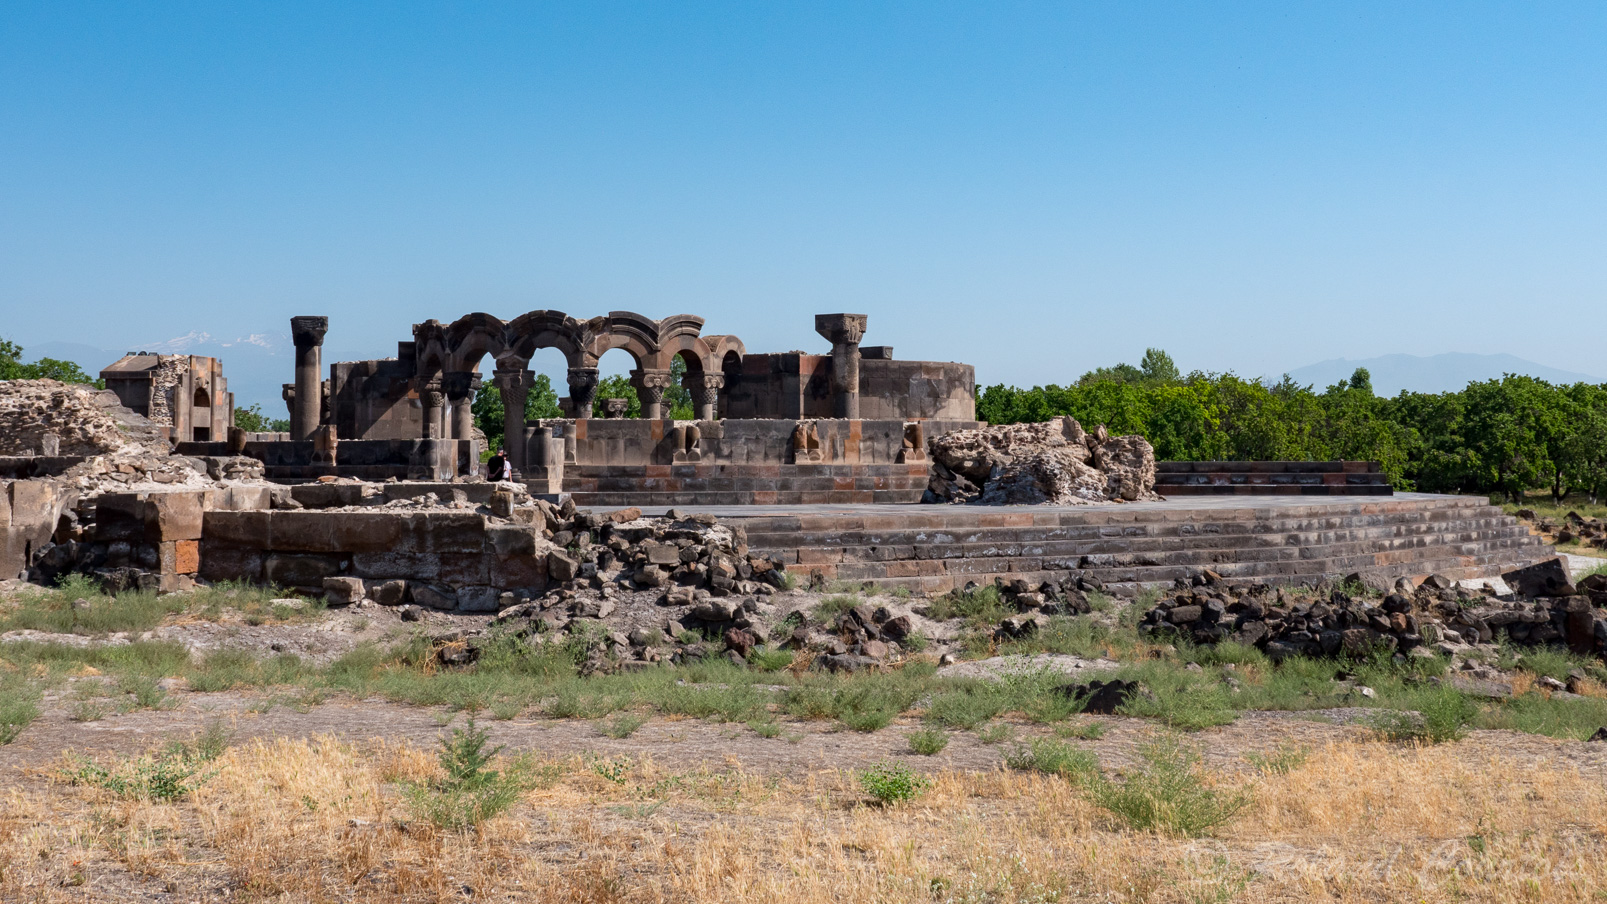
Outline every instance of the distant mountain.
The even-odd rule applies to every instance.
[[[1289,375],[1299,383],[1312,385],[1319,391],[1350,376],[1359,367],[1369,370],[1375,394],[1391,397],[1403,390],[1428,393],[1460,391],[1470,382],[1497,379],[1507,373],[1526,375],[1554,383],[1569,384],[1579,382],[1602,383],[1600,378],[1536,363],[1507,354],[1446,353],[1427,357],[1402,354],[1395,354],[1366,359],[1332,359],[1290,371]]]

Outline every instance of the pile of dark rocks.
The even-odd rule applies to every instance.
[[[1494,643],[1500,634],[1516,644],[1530,646],[1564,646],[1579,654],[1607,655],[1607,578],[1592,576],[1574,587],[1557,559],[1504,575],[1514,592],[1499,596],[1487,588],[1471,592],[1441,575],[1432,575],[1418,585],[1401,578],[1380,600],[1330,587],[1325,595],[1300,594],[1297,601],[1284,589],[1262,584],[1234,584],[1207,570],[1144,614],[1139,631],[1155,637],[1180,637],[1203,645],[1231,641],[1260,648],[1275,660],[1291,656],[1363,656],[1382,651],[1405,655],[1461,655],[1476,646]],[[1363,584],[1362,575],[1353,575],[1340,586],[1353,589]]]
[[[1515,514],[1522,520],[1530,522],[1541,532],[1551,536],[1555,544],[1568,544],[1576,541],[1597,548],[1607,548],[1607,523],[1598,518],[1586,518],[1571,510],[1563,516],[1562,524],[1546,519],[1539,518],[1533,510],[1521,509]]]

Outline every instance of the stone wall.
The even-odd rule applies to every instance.
[[[369,583],[404,581],[415,600],[439,608],[455,608],[466,611],[496,611],[501,592],[517,591],[526,596],[540,594],[547,586],[547,565],[545,540],[538,543],[541,528],[528,524],[492,523],[483,515],[471,512],[434,511],[422,512],[367,511],[273,510],[237,512],[215,511],[205,513],[199,572],[206,579],[266,582],[309,592],[323,592],[325,578],[350,577]]]
[[[30,566],[34,554],[49,544],[63,511],[71,503],[72,495],[55,481],[49,480],[0,481],[0,579],[12,579],[24,575]]]

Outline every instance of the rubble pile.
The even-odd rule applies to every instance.
[[[931,441],[932,477],[922,502],[934,503],[1019,504],[1072,504],[1156,499],[1154,453],[1149,443],[1140,436],[1110,436],[1103,425],[1088,433],[1073,417],[1058,417],[1042,423],[993,426],[950,433]]]
[[[48,380],[0,380],[0,455],[86,456],[122,452],[134,446],[165,454],[166,449],[155,426],[122,408],[115,394],[89,386]]]
[[[1443,654],[1457,657],[1475,646],[1495,643],[1498,634],[1522,646],[1565,646],[1577,654],[1607,654],[1607,619],[1600,610],[1607,605],[1607,578],[1593,575],[1576,587],[1568,583],[1555,559],[1507,575],[1517,592],[1499,595],[1488,589],[1471,593],[1443,576],[1432,575],[1416,587],[1402,578],[1380,602],[1359,598],[1334,588],[1326,600],[1292,602],[1283,589],[1262,585],[1232,585],[1210,571],[1195,577],[1190,586],[1146,612],[1140,625],[1141,633],[1161,637],[1181,637],[1205,645],[1228,641],[1258,647],[1275,660],[1291,656],[1365,656],[1381,651],[1408,655]]]
[[[1595,548],[1607,549],[1607,525],[1601,518],[1586,518],[1573,511],[1569,511],[1563,516],[1561,525],[1549,519],[1539,518],[1534,510],[1521,509],[1516,512],[1517,517],[1533,525],[1536,530],[1549,537],[1554,545],[1564,545],[1576,542]]]

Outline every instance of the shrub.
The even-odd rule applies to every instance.
[[[909,746],[914,753],[929,756],[939,753],[949,744],[949,737],[947,732],[938,728],[927,728],[914,731],[908,735]]]
[[[750,665],[761,671],[770,672],[779,671],[786,668],[792,664],[794,657],[791,651],[775,649],[761,646],[755,649],[750,656]]]
[[[645,723],[646,718],[638,714],[632,713],[620,713],[611,720],[601,724],[600,727],[604,734],[612,738],[621,739],[629,737]]]
[[[0,681],[0,746],[10,744],[39,714],[36,691],[24,682],[18,681]]]
[[[428,783],[409,783],[403,786],[404,794],[417,815],[444,829],[459,831],[466,830],[507,810],[532,783],[526,761],[519,760],[503,771],[487,769],[491,760],[501,752],[503,746],[487,749],[488,729],[477,729],[472,718],[465,728],[454,729],[452,736],[441,740],[442,749],[438,758],[445,777]]]
[[[1393,711],[1381,713],[1373,720],[1372,728],[1386,740],[1435,744],[1460,739],[1465,736],[1469,725],[1479,714],[1478,706],[1468,697],[1450,688],[1440,688],[1421,696],[1417,702],[1418,713]]]
[[[902,763],[884,761],[859,772],[857,777],[862,788],[884,805],[910,800],[924,793],[931,786],[931,780]]]
[[[1054,730],[1056,736],[1064,738],[1075,738],[1083,740],[1096,740],[1102,737],[1107,731],[1106,723],[1095,721],[1086,721],[1059,725]]]
[[[991,585],[968,591],[959,590],[950,592],[934,600],[930,608],[930,618],[937,621],[944,621],[955,618],[963,618],[974,625],[993,624],[1014,614],[1014,610],[1003,601],[997,587]]]
[[[1168,733],[1152,741],[1138,751],[1144,765],[1119,782],[1096,776],[1090,785],[1091,799],[1131,828],[1191,837],[1207,834],[1230,820],[1250,802],[1247,794],[1219,792],[1208,784],[1200,766],[1201,754]]]
[[[83,758],[77,758],[75,767],[64,771],[60,776],[70,783],[91,785],[109,790],[120,797],[170,803],[184,797],[215,775],[217,770],[203,770],[204,766],[219,757],[227,748],[227,734],[213,722],[195,739],[188,743],[179,742],[168,745],[159,752],[108,768]]]
[[[1037,738],[1024,745],[1019,745],[1005,755],[1005,763],[1008,768],[1018,771],[1035,771],[1077,780],[1098,775],[1099,767],[1097,759],[1092,753],[1052,739]]]

